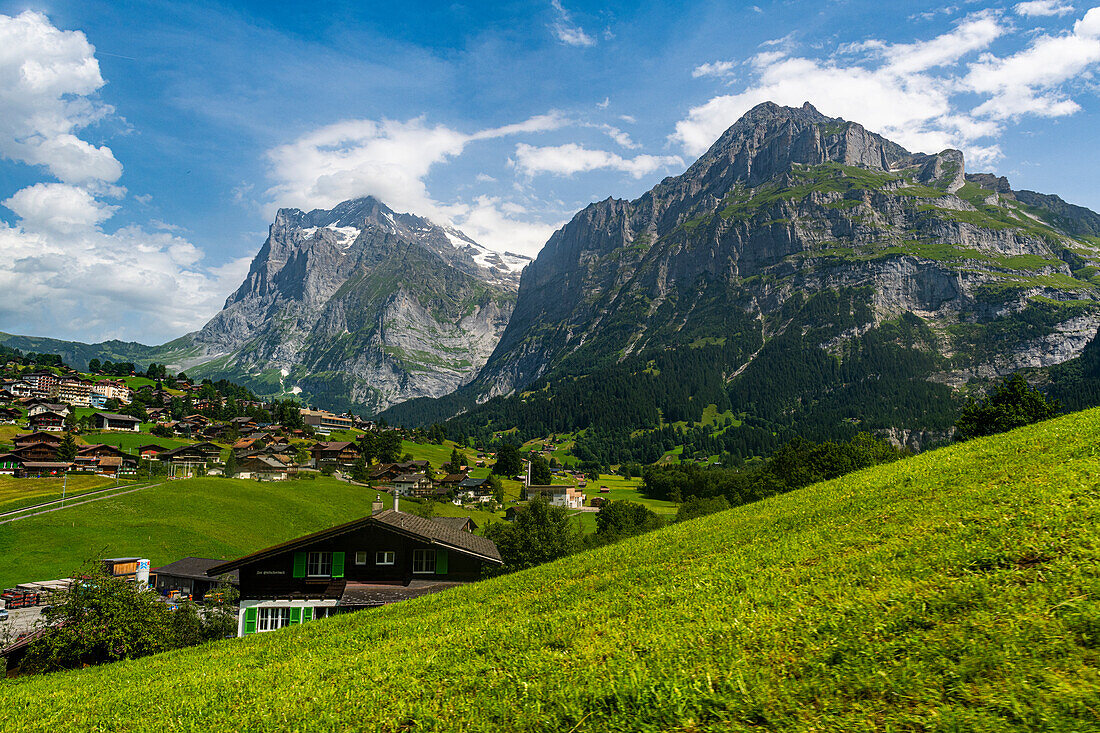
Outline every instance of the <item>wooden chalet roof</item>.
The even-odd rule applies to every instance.
[[[98,412],[93,415],[111,421],[121,422],[140,423],[141,420],[132,416],[113,413]]]
[[[30,433],[16,435],[12,440],[14,445],[29,444],[41,442],[55,444],[60,444],[62,438],[55,433],[38,431]]]
[[[225,562],[221,560],[193,557],[186,557],[169,564],[153,569],[152,572],[161,575],[194,579],[208,580],[209,578],[206,571]],[[239,584],[239,572],[233,571],[228,574],[228,580],[234,584]]]
[[[219,575],[283,553],[306,547],[318,541],[348,533],[372,524],[392,530],[407,536],[478,558],[499,565],[502,561],[499,551],[491,540],[426,519],[410,514],[387,509],[366,517],[266,548],[237,559],[207,569],[207,576]]]

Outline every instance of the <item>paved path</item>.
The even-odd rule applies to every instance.
[[[0,524],[8,523],[97,501],[108,499],[154,487],[163,485],[164,482],[134,487],[111,487],[91,492],[82,493],[73,499],[59,500],[11,511],[0,515]]]
[[[5,621],[0,621],[0,647],[8,638],[13,641],[20,636],[33,630],[40,619],[42,607],[30,607],[19,609],[13,609],[9,611],[9,619]]]

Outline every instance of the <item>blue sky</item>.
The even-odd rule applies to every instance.
[[[1014,187],[1044,191],[1100,211],[1097,144],[1100,125],[1100,8],[1067,1],[920,3],[845,2],[657,3],[516,2],[512,3],[254,3],[0,2],[0,225],[0,331],[86,340],[118,338],[158,343],[199,327],[238,286],[277,206],[327,207],[352,196],[374,194],[395,208],[450,221],[490,247],[533,255],[551,232],[585,204],[611,196],[631,198],[684,169],[744,111],[764,98],[791,105],[809,100],[826,114],[854,119],[914,150],[964,149],[969,168],[1008,175]]]

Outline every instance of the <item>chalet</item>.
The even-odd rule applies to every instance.
[[[545,486],[526,486],[525,490],[529,499],[539,495],[546,497],[550,504],[554,506],[560,506],[570,509],[579,509],[584,507],[585,495],[583,491],[571,485],[560,484]]]
[[[403,474],[394,478],[392,483],[397,492],[404,495],[419,496],[428,496],[434,493],[431,480],[424,474]]]
[[[480,579],[483,566],[503,564],[494,542],[436,521],[393,510],[381,510],[361,519],[286,542],[208,569],[207,576],[214,577],[235,570],[239,571],[241,594],[238,635],[265,632],[342,612],[379,606],[441,591]]]
[[[60,477],[67,473],[72,466],[72,462],[60,461],[37,461],[21,460],[15,474],[15,478],[31,478]]]
[[[30,417],[28,421],[31,428],[35,430],[52,431],[61,431],[64,425],[65,415],[51,411],[47,411],[36,414]]]
[[[55,403],[37,400],[30,403],[27,408],[27,412],[28,416],[32,416],[46,412],[53,412],[67,417],[71,411],[69,405],[61,403]]]
[[[464,472],[459,472],[457,473],[451,473],[438,480],[438,485],[449,489],[457,488],[459,484],[468,479],[468,474]]]
[[[5,390],[17,398],[31,397],[35,391],[33,386],[27,382],[22,380],[20,380],[6,385]]]
[[[277,480],[285,480],[288,476],[288,466],[272,456],[257,455],[240,460],[237,477],[244,479]]]
[[[53,443],[42,441],[37,442],[18,444],[11,452],[16,455],[23,461],[58,461],[58,451],[60,443]]]
[[[17,448],[39,443],[46,443],[55,446],[60,445],[62,439],[54,433],[48,432],[39,431],[31,433],[17,434],[12,440],[13,445]]]
[[[457,494],[471,498],[491,497],[492,492],[491,484],[488,478],[476,479],[478,478],[466,478],[458,484],[455,490]]]
[[[472,518],[466,517],[437,517],[432,520],[456,530],[473,533],[478,527]]]
[[[136,432],[140,430],[141,419],[131,416],[112,413],[100,412],[96,412],[93,417],[95,426],[97,430],[112,430]]]
[[[0,407],[0,423],[9,424],[13,424],[21,417],[21,413],[17,408]]]
[[[0,404],[10,404],[18,397],[6,387],[0,387]],[[9,383],[5,383],[5,385]]]
[[[153,569],[152,573],[155,577],[155,588],[162,595],[168,597],[188,597],[196,602],[202,602],[206,595],[224,582],[239,588],[239,571],[232,571],[218,578],[211,578],[206,571],[225,562],[221,560],[187,557],[164,566]]]
[[[22,464],[18,454],[8,453],[0,453],[0,475],[15,475],[21,469]]]
[[[237,417],[233,418],[228,422],[238,428],[242,432],[257,430],[258,425],[254,419],[250,417],[245,416],[243,417]]]
[[[215,444],[208,442],[202,442],[191,445],[180,446],[174,449],[162,451],[158,456],[159,460],[166,461],[170,463],[180,463],[197,464],[219,459],[221,454],[221,448]]]
[[[138,459],[114,446],[95,444],[80,448],[74,462],[74,467],[79,467],[85,471],[103,474],[116,475],[123,475],[136,473]]]
[[[336,468],[351,468],[360,456],[355,443],[344,441],[335,442],[318,442],[311,447],[310,451],[313,458],[315,467],[319,469],[326,465],[332,466]]]
[[[138,447],[137,450],[139,456],[143,459],[153,460],[157,458],[163,453],[169,449],[155,444],[147,444]]]

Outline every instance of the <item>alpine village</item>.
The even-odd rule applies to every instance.
[[[706,149],[633,199],[606,198],[570,213],[532,257],[485,246],[449,222],[393,209],[375,192],[323,209],[278,208],[241,284],[209,321],[162,345],[0,333],[0,724],[3,730],[478,731],[1100,731],[1100,213],[1015,184],[958,149],[911,151],[859,120],[830,116],[828,94],[795,106],[760,101],[726,122]],[[1079,38],[1100,39],[1100,8],[1074,25]],[[1098,162],[1095,128],[1079,154]]]

